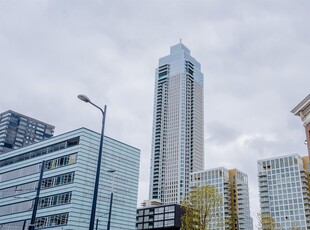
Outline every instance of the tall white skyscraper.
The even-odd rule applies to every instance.
[[[204,170],[204,142],[203,89],[203,75],[200,70],[200,65],[190,54],[190,50],[181,43],[171,47],[169,55],[159,59],[159,66],[156,70],[154,110],[153,119],[152,152],[150,187],[150,199],[160,199],[163,204],[180,203],[189,189],[191,172]]]

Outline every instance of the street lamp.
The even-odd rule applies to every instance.
[[[111,169],[112,170],[108,170],[107,172],[112,173],[113,178],[112,179],[112,187],[110,199],[109,214],[108,219],[107,230],[110,230],[111,217],[112,209],[113,197],[114,181],[114,176],[115,170]]]
[[[43,176],[45,164],[45,162],[43,159],[40,172],[40,174],[38,183],[38,187],[36,192],[36,196],[34,200],[33,210],[32,211],[32,215],[28,229],[29,230],[34,230],[35,228],[35,223],[37,211],[39,203],[41,187]],[[25,226],[25,223],[24,224]]]
[[[83,95],[78,95],[78,98],[83,101],[87,103],[89,103],[100,110],[102,114],[102,125],[100,143],[98,157],[96,175],[94,189],[92,206],[90,220],[89,226],[89,230],[94,230],[95,219],[96,211],[96,207],[98,194],[99,184],[100,170],[102,155],[102,150],[104,133],[105,121],[106,114],[106,110],[107,106],[105,105],[103,111],[100,107],[93,103],[91,101],[87,96]]]

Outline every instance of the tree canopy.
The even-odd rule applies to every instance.
[[[223,199],[221,195],[218,191],[215,186],[211,185],[205,185],[203,186],[195,187],[189,192],[187,196],[182,203],[182,207],[185,211],[185,213],[182,217],[182,230],[203,230],[216,229],[225,225],[223,215]]]

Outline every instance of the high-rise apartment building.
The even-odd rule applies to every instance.
[[[258,174],[259,190],[261,213],[272,217],[275,222],[278,229],[286,230],[291,229],[298,229],[305,230],[310,228],[310,203],[309,180],[308,170],[309,156],[301,157],[297,154],[271,158],[258,161]]]
[[[250,215],[249,194],[248,183],[248,179],[247,175],[239,170],[235,169],[228,170],[228,169],[222,167],[220,168],[210,169],[208,170],[196,172],[191,173],[191,187],[197,186],[212,185],[216,187],[223,200],[222,205],[217,212],[217,218],[212,220],[210,224],[211,229],[218,230],[226,229],[237,230],[249,230],[253,229],[253,223],[252,219]]]
[[[295,114],[293,115],[300,116],[305,128],[306,134],[306,139],[305,144],[307,144],[308,151],[308,155],[310,158],[310,93],[306,98],[299,103],[291,112]]]
[[[100,134],[84,128],[76,130],[0,155],[0,230],[24,230],[28,229],[33,209],[41,168],[44,167],[42,183],[35,224],[36,229],[73,230],[83,230],[88,229],[91,212],[100,138]],[[140,150],[111,138],[104,136],[103,151],[95,220],[98,220],[98,229],[107,229],[110,200],[112,190],[114,195],[111,216],[111,230],[134,230],[136,226],[136,212],[139,172]]]
[[[159,59],[159,66],[156,70],[155,83],[155,93],[153,121],[152,150],[150,186],[150,199],[160,199],[163,204],[181,203],[185,195],[188,191],[190,182],[190,172],[203,170],[204,161],[203,102],[203,75],[200,70],[200,65],[190,54],[190,50],[181,43],[171,47],[169,55]]]
[[[0,154],[5,153],[24,146],[30,145],[30,144],[44,140],[53,136],[54,129],[55,127],[49,124],[40,121],[35,119],[13,111],[9,110],[0,114]]]

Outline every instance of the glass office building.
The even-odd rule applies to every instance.
[[[212,218],[209,225],[210,229],[221,230],[225,229],[238,230],[253,230],[253,222],[250,213],[249,197],[248,180],[247,175],[239,170],[235,169],[228,170],[222,167],[198,172],[191,173],[191,187],[197,186],[212,185],[216,187],[218,191],[222,198],[222,204],[218,209],[216,213],[216,218]]]
[[[36,229],[46,229],[83,230],[88,228],[90,217],[100,138],[100,134],[87,129],[82,128],[10,152],[0,155],[0,230],[17,230],[28,229],[32,213],[35,195],[41,168],[44,167],[43,177],[37,215],[35,223]],[[110,195],[113,187],[114,195],[111,219],[111,229],[117,230],[124,229],[128,230],[136,228],[136,210],[139,172],[140,150],[108,137],[104,137],[103,152],[96,217],[99,224],[98,229],[106,229],[109,210]],[[115,170],[112,176],[111,170]]]
[[[310,229],[310,200],[308,167],[309,157],[301,157],[297,154],[288,155],[261,160],[257,161],[258,169],[258,177],[261,213],[267,214],[273,218],[278,228],[283,230],[294,229],[299,229],[303,230]]]
[[[153,124],[152,147],[150,186],[150,199],[160,199],[163,204],[181,203],[185,195],[188,191],[190,182],[189,176],[190,172],[203,170],[204,160],[203,103],[203,75],[200,70],[200,65],[190,54],[190,50],[181,43],[171,47],[169,55],[159,59],[159,67],[156,69],[155,86]]]
[[[13,111],[9,110],[0,114],[0,154],[5,153],[24,146],[47,139],[53,136],[54,131],[55,127],[51,125],[35,119]]]

